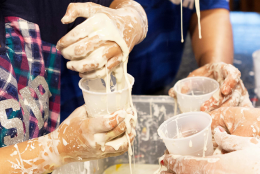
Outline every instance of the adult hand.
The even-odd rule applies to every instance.
[[[135,136],[135,132],[133,120],[129,124],[124,121],[127,116],[133,117],[133,112],[130,110],[127,111],[123,110],[116,111],[116,112],[105,117],[92,118],[88,118],[84,106],[81,106],[74,111],[59,127],[58,129],[53,132],[51,137],[54,137],[54,141],[57,141],[60,157],[65,163],[69,162],[80,161],[85,161],[121,155],[127,151],[129,146],[128,142],[132,143]]]
[[[201,111],[209,112],[217,108],[222,107],[230,107],[234,106],[249,107],[253,107],[251,101],[250,101],[248,93],[241,79],[240,80],[241,75],[240,71],[232,65],[221,62],[220,63],[216,63],[208,64],[190,73],[188,77],[199,76],[203,76],[212,78],[218,81],[220,86],[220,90],[201,106]],[[175,97],[175,93],[173,88],[169,90],[169,95],[173,97]]]
[[[215,137],[216,141],[221,148],[227,152],[231,152],[223,155],[217,155],[204,158],[193,157],[189,156],[179,156],[175,155],[167,154],[163,156],[161,164],[167,167],[167,171],[160,172],[163,174],[168,174],[172,173],[181,174],[217,174],[255,174],[260,172],[260,142],[258,139],[249,137],[243,137],[232,135],[227,134],[220,126],[215,129]]]
[[[66,35],[59,40],[57,44],[57,49],[61,51],[63,57],[70,60],[67,64],[67,68],[79,72],[81,77],[92,78],[100,78],[106,75],[106,70],[111,71],[121,63],[123,58],[124,48],[120,47],[120,44],[110,38],[104,37],[104,31],[110,37],[118,36],[118,34],[126,46],[127,51],[132,50],[133,47],[144,39],[146,35],[148,26],[146,14],[142,7],[137,2],[130,0],[115,0],[109,8],[91,2],[83,3],[72,3],[68,6],[66,14],[62,19],[62,23],[67,24],[73,22],[78,17],[89,18],[74,28]],[[108,23],[114,25],[108,25]]]

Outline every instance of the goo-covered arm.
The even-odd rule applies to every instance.
[[[77,109],[60,125],[58,129],[48,135],[6,147],[0,148],[0,174],[26,174],[35,173],[33,174],[49,173],[60,166],[70,162],[94,160],[122,154],[128,150],[128,141],[126,135],[126,129],[131,144],[135,135],[135,129],[131,126],[127,128],[126,127],[124,120],[127,114],[132,114],[132,111],[120,110],[112,114],[105,117],[93,118],[88,118],[84,106]]]

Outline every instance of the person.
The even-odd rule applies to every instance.
[[[214,132],[214,137],[218,147],[218,152],[212,156],[208,156],[204,158],[200,157],[178,156],[177,155],[165,154],[162,158],[161,164],[167,167],[167,171],[162,171],[161,174],[182,173],[210,173],[214,174],[223,173],[227,173],[244,174],[242,173],[252,174],[259,173],[260,169],[260,142],[259,138],[260,132],[259,114],[260,108],[233,107],[222,107],[215,110],[210,113],[212,117],[212,123],[211,127]]]
[[[59,39],[70,31],[75,31],[75,26],[85,20],[83,18],[72,22],[69,11],[79,5],[71,3],[69,6],[70,0],[53,1],[9,0],[0,2],[0,79],[0,169],[0,174],[19,173],[48,173],[61,166],[67,163],[78,161],[86,161],[120,155],[127,151],[129,145],[128,140],[131,144],[135,136],[135,123],[132,121],[126,125],[126,117],[134,114],[131,108],[116,111],[103,117],[91,118],[86,111],[85,106],[80,106],[72,112],[68,118],[59,126],[60,110],[60,89],[61,52],[56,49],[56,44]],[[121,22],[121,27],[126,29],[131,22],[135,28],[132,33],[128,32],[131,28],[127,30],[127,34],[123,33],[129,41],[129,47],[134,46],[137,42],[141,42],[147,32],[146,28],[147,23],[146,16],[142,8],[137,2],[128,0],[115,0],[103,15],[99,15],[95,24],[103,25],[102,21],[114,22],[115,21]],[[87,1],[84,5],[85,15],[90,15],[103,6],[97,5]],[[113,56],[113,50],[116,45],[110,41],[101,43],[110,50],[108,56]],[[112,1],[97,0],[93,2],[96,2],[108,7]],[[115,149],[113,146],[114,141],[120,142]],[[68,24],[62,24],[60,21],[64,14],[63,22]],[[115,53],[115,58],[113,59],[116,64],[117,57]],[[59,47],[62,47],[63,43],[61,41]],[[73,89],[67,93],[74,93]],[[104,16],[112,18],[108,20]],[[88,20],[82,23],[88,23]],[[68,6],[67,14],[65,13]],[[98,41],[97,36],[95,41]]]
[[[180,0],[155,0],[151,1],[143,0],[137,0],[143,7],[148,16],[149,29],[146,38],[139,44],[134,47],[130,54],[128,62],[128,73],[132,75],[135,79],[135,83],[133,87],[132,93],[138,95],[151,95],[163,89],[173,81],[178,71],[184,46],[184,43],[181,43],[181,13]],[[214,70],[209,73],[211,67],[216,70],[226,66],[219,76],[229,84],[231,75],[227,77],[235,68],[230,65],[225,66],[222,62],[228,64],[232,64],[233,60],[233,46],[232,29],[229,16],[229,3],[225,0],[200,0],[202,39],[199,39],[198,30],[198,21],[195,9],[195,0],[183,0],[183,29],[184,39],[189,31],[192,39],[192,45],[196,60],[200,68],[190,75],[195,74],[206,76],[210,73],[212,78],[219,78],[213,74]],[[78,87],[78,83],[81,77],[78,76],[78,70],[72,71],[66,68],[66,65],[69,65],[70,60],[63,59],[61,64],[62,68],[61,87],[62,85],[61,96],[61,121],[65,119],[73,110],[84,103],[82,96],[82,92]],[[240,79],[240,71],[236,73],[236,79],[239,79],[239,83],[234,82],[230,89],[221,94],[227,98],[231,97],[232,89],[242,88],[243,83]],[[233,106],[238,106],[240,99],[235,102],[227,102]],[[121,52],[120,47],[115,47],[116,52]],[[233,98],[237,97],[238,93],[234,92]],[[73,59],[72,55],[66,59]],[[83,71],[87,75],[88,70]],[[73,90],[75,93],[68,93]],[[173,96],[171,91],[169,95]],[[244,92],[245,96],[247,92]]]
[[[232,41],[230,23],[227,10],[218,9],[204,12],[204,22],[202,18],[202,22],[206,26],[209,21],[206,19],[213,17],[214,23],[224,24],[221,29],[214,25],[213,34],[207,34],[204,42],[196,39],[196,43],[201,43],[204,49],[198,50],[198,61],[205,65],[191,73],[189,76],[206,76],[216,79],[220,85],[220,89],[218,93],[212,97],[201,106],[201,110],[204,111],[209,112],[218,108],[222,109],[228,107],[237,106],[251,108],[252,106],[247,92],[240,77],[242,77],[240,71],[230,64],[226,64],[232,62]],[[113,47],[113,52],[105,51],[100,53],[101,55],[94,57],[88,55],[105,46],[103,43],[108,41],[99,38],[89,38],[89,31],[85,32],[87,27],[90,22],[86,22],[81,24],[59,40],[57,47],[65,58],[68,59],[66,66],[70,69],[80,73],[80,77],[91,78],[100,78],[102,73],[107,67],[107,71],[110,72],[122,62],[122,56],[123,52],[119,45],[110,42],[107,48],[108,50],[111,44],[115,44]],[[73,21],[78,17],[86,17],[89,21],[95,17],[97,17],[99,13],[112,14],[117,12],[110,12],[110,9],[93,4],[91,4],[91,8],[89,4],[77,4],[68,9],[67,13],[68,15],[65,20],[61,20],[65,23],[69,23]],[[164,164],[168,167],[169,171],[175,171],[180,172],[171,167],[172,162],[176,157],[172,155],[165,155],[164,160]],[[111,18],[118,27],[119,31],[123,33],[121,29],[122,22],[127,20],[115,18],[111,14]],[[128,37],[122,34],[130,51],[134,47],[132,46],[139,42],[129,42]],[[146,71],[147,66],[151,65],[148,63],[142,67],[135,66],[134,71]],[[227,41],[227,46],[219,45],[217,44],[229,37]],[[170,89],[169,94],[174,97],[175,95],[173,89]],[[225,37],[223,38],[219,31],[224,32]],[[131,58],[130,56],[128,67],[131,67]],[[151,78],[149,75],[144,75],[144,78]],[[154,86],[149,86],[147,82],[145,86],[153,88]],[[155,71],[160,66],[156,66],[153,70]],[[91,13],[86,9],[93,9]],[[143,83],[135,83],[139,86]],[[191,172],[187,169],[186,174]],[[213,42],[215,44],[205,44]],[[131,68],[127,68],[131,73]],[[77,34],[83,32],[83,34],[79,35]],[[216,8],[220,6],[212,6]],[[221,21],[224,17],[225,21]],[[97,26],[97,28],[102,27],[103,26]],[[143,61],[141,57],[139,61]],[[202,169],[205,166],[201,165]],[[134,27],[133,28],[138,29],[138,27]],[[134,32],[131,29],[130,32]],[[115,59],[114,57],[119,57]]]

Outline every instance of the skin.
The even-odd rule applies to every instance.
[[[220,107],[231,107],[236,106],[247,107],[251,108],[253,107],[251,102],[246,88],[245,88],[243,83],[241,79],[240,80],[241,75],[240,71],[232,65],[221,62],[220,63],[216,63],[208,64],[190,73],[188,77],[201,76],[209,77],[218,81],[220,88],[221,89],[215,93],[217,94],[215,94],[201,106],[200,110],[205,112],[209,112]],[[185,85],[181,90],[182,93],[188,93],[190,90],[189,85]],[[169,95],[174,98],[176,97],[175,92],[173,87],[169,91]]]
[[[200,67],[210,63],[223,62],[229,64],[233,64],[233,39],[232,28],[229,15],[229,11],[225,9],[214,9],[208,10],[201,11],[201,21],[202,35],[202,39],[199,39],[198,34],[198,28],[197,15],[194,13],[192,16],[190,23],[190,31],[192,39],[192,45],[195,56],[197,62]]]
[[[184,156],[179,156],[168,154],[164,155],[161,163],[167,167],[168,171],[160,172],[163,174],[168,174],[174,172],[178,174],[181,173],[185,174],[191,173],[202,174],[206,173],[219,174],[217,173],[224,174],[226,173],[231,174],[242,174],[246,173],[251,174],[260,173],[260,156],[260,140],[257,138],[260,134],[259,130],[260,122],[258,121],[260,116],[260,109],[256,108],[252,109],[240,107],[227,107],[225,108],[219,108],[209,114],[213,117],[212,127],[212,131],[214,128],[214,138],[218,146],[218,149],[222,149],[222,154],[215,155],[204,158],[200,158]]]
[[[224,9],[213,9],[211,10],[207,10],[201,11],[201,17],[202,39],[199,39],[198,34],[198,25],[197,16],[195,12],[191,18],[189,30],[190,30],[192,41],[192,45],[196,61],[200,68],[197,69],[190,73],[188,77],[197,76],[204,76],[212,78],[218,80],[221,89],[218,95],[218,98],[212,98],[204,103],[201,108],[201,111],[205,111],[208,112],[221,106],[244,106],[253,107],[249,99],[247,91],[244,87],[243,83],[240,79],[241,75],[239,71],[231,65],[225,65],[233,63],[233,39],[232,28],[229,15],[229,11]],[[169,91],[169,96],[175,97],[175,93],[173,87]],[[238,100],[233,91],[241,93],[241,96]],[[242,103],[241,99],[245,101],[245,103],[241,104]],[[220,76],[223,79],[219,79]]]
[[[107,67],[109,73],[112,71],[122,62],[123,53],[118,44],[112,41],[102,40],[99,35],[89,36],[87,32],[83,36],[79,37],[79,33],[84,33],[93,17],[97,16],[98,13],[102,13],[108,16],[118,29],[127,45],[130,52],[136,44],[141,42],[145,38],[147,31],[147,17],[142,7],[134,1],[130,0],[115,0],[109,8],[93,3],[72,3],[68,6],[67,11],[61,21],[64,25],[73,22],[78,17],[82,17],[86,18],[86,21],[76,27],[58,41],[57,45],[57,49],[61,51],[63,57],[70,60],[67,64],[67,68],[79,72],[80,77],[91,78],[100,78],[94,74],[101,71]],[[101,47],[105,47],[101,56],[103,61],[97,61],[96,57],[92,60],[89,56],[93,51]],[[101,29],[97,27],[96,30]]]
[[[70,162],[95,160],[108,157],[121,155],[128,150],[128,143],[126,137],[126,128],[123,116],[128,112],[122,110],[114,113],[109,116],[96,118],[88,118],[84,106],[81,106],[74,111],[55,131],[45,136],[34,139],[17,144],[1,148],[0,149],[1,158],[0,159],[0,174],[17,174],[21,173],[25,174],[34,173],[48,173],[61,166]],[[122,143],[119,149],[117,150],[110,146],[104,144],[104,149],[101,151],[101,146],[96,142],[94,138],[96,134],[102,135],[104,142],[109,142],[117,139],[121,139]],[[130,142],[132,143],[135,136],[135,133],[133,125],[129,134]],[[131,111],[127,114],[133,114]]]
[[[94,160],[97,159],[120,155],[126,152],[128,149],[127,133],[131,144],[135,136],[135,131],[134,124],[131,123],[130,130],[127,130],[124,119],[127,114],[133,114],[132,111],[120,110],[112,114],[105,117],[93,118],[88,118],[84,106],[77,109],[61,124],[57,130],[47,135],[17,144],[6,147],[0,148],[0,174],[17,174],[21,173],[25,174],[34,173],[50,173],[55,169],[69,162]],[[104,13],[115,23],[118,28],[125,28],[120,31],[123,36],[130,51],[135,45],[145,38],[147,31],[147,19],[144,11],[140,5],[134,1],[130,0],[116,0],[111,4],[111,8],[107,8],[93,3],[71,3],[68,7],[66,14],[62,19],[62,23],[67,24],[72,22],[78,17],[82,17],[89,18],[97,13]],[[121,63],[122,51],[120,47],[114,42],[102,40],[97,36],[81,38],[77,38],[78,33],[82,31],[86,26],[80,24],[57,42],[57,48],[63,53],[71,45],[76,44],[72,53],[67,54],[63,54],[64,57],[71,60],[68,64],[68,68],[81,72],[82,76],[87,75],[83,73],[92,71],[98,68],[104,68],[105,65],[94,64],[89,62],[85,63],[80,62],[86,55],[98,47],[103,46],[106,48],[103,55],[107,62],[108,69],[111,70]],[[121,140],[120,148],[116,150],[112,147],[106,144],[115,140]],[[104,144],[100,145],[96,140],[97,135],[103,139]],[[124,11],[132,12],[133,16],[124,16]],[[74,69],[73,64],[80,64],[79,69]],[[68,36],[73,36],[70,40]],[[128,28],[131,23],[132,27]]]

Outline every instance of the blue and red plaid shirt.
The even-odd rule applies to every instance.
[[[17,17],[6,17],[5,22],[6,40],[5,51],[1,52],[0,57],[0,147],[17,143],[33,138],[41,136],[55,130],[59,123],[60,111],[60,66],[61,54],[56,50],[56,46],[42,41],[40,34],[40,30],[38,25]]]
[[[60,114],[61,63],[62,57],[55,47],[58,40],[78,24],[85,20],[84,18],[79,18],[71,24],[63,25],[60,20],[65,13],[70,2],[94,2],[101,5],[109,6],[112,0],[57,0],[53,1],[39,0],[0,0],[0,147],[17,143],[44,135],[55,130],[59,124]],[[63,78],[69,83],[71,83],[70,78]]]

